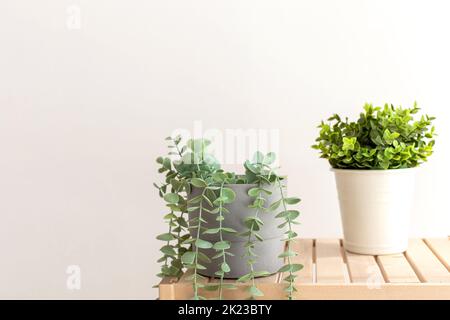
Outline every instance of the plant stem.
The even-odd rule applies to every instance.
[[[176,221],[176,222],[178,226],[177,239],[177,257],[180,261],[181,264],[181,258],[180,249],[182,248],[181,235],[181,231],[182,227],[178,221]],[[176,193],[178,194],[180,193],[182,189],[182,185],[181,185],[176,189]],[[183,220],[184,220],[184,211],[181,211],[180,214],[180,219]],[[177,151],[178,149],[178,145],[176,145]],[[181,153],[179,153],[180,155],[181,158]]]
[[[180,259],[181,259],[180,249],[182,248],[181,237],[181,227],[178,223],[177,241],[177,258]],[[184,212],[181,212],[180,217],[182,219],[184,219],[183,214],[184,216]]]
[[[168,233],[171,234],[172,230],[172,226],[173,220],[174,219],[170,218],[169,225],[169,229]],[[168,257],[165,261],[165,265],[167,268],[168,264]],[[167,243],[167,245],[170,245],[170,240],[168,240]],[[172,209],[171,214],[173,214],[173,210]]]
[[[195,259],[193,281],[194,296],[194,300],[199,300],[198,292],[197,273],[198,259],[198,255],[199,249],[198,251],[198,247],[194,242],[195,248]],[[205,194],[206,190],[206,188],[205,188],[202,193],[202,197],[199,204],[199,211],[197,229],[197,233],[196,240],[200,238],[201,228],[202,213],[203,207],[203,198]]]
[[[176,149],[179,156],[180,156],[180,161],[182,159],[182,155],[181,151],[178,146],[178,144],[175,144]]]
[[[248,234],[247,244],[249,244],[249,246],[247,246],[247,254],[250,258],[249,260],[253,260],[254,255],[251,251],[254,247],[255,240],[252,241],[253,231],[254,233],[253,228],[254,225],[253,222],[249,230],[249,236]],[[250,277],[252,284],[252,286],[256,286],[254,274],[254,262],[252,261],[249,264],[251,277]],[[255,218],[258,218],[259,213],[260,209],[258,208],[257,208],[254,215]],[[258,199],[262,194],[261,191],[258,195]],[[260,182],[259,181],[258,185],[259,189],[261,186]]]
[[[222,300],[223,296],[223,284],[224,274],[223,270],[221,270],[222,272],[220,279],[219,290],[219,300]],[[221,243],[223,241],[222,222],[222,218],[221,218],[219,222],[219,231],[220,239]],[[223,217],[223,205],[222,201],[220,201],[219,208],[219,216],[221,217]],[[222,249],[223,259],[223,263],[226,263],[226,260],[225,249]],[[224,186],[224,183],[222,183],[220,188],[220,192],[219,196],[221,199],[222,195],[222,191]]]
[[[249,263],[251,278],[252,286],[254,286],[256,285],[254,275],[254,271],[253,262],[252,262],[250,263]],[[254,246],[254,241],[251,240],[251,239],[253,232],[253,224],[252,227],[249,229],[250,233],[248,237],[247,243],[250,244],[251,244],[252,249]],[[250,251],[250,246],[248,246],[247,249],[247,254],[249,257],[253,257],[253,256]],[[255,214],[255,217],[259,216],[258,215],[258,209]],[[249,258],[252,259],[254,258]]]
[[[292,270],[290,267],[289,273],[289,285],[288,298],[289,300],[293,300],[292,290],[293,282],[293,276]],[[285,201],[284,193],[280,179],[277,176],[277,183],[279,187],[280,192],[283,205],[284,211],[287,211],[287,207]],[[291,252],[291,237],[289,234],[287,242],[287,247],[286,251]],[[292,225],[291,224],[290,219],[287,219],[288,223],[288,229],[289,233],[291,233],[292,229]],[[291,266],[291,258],[289,254],[287,257],[287,262],[289,266]]]

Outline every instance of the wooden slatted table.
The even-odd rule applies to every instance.
[[[300,263],[305,266],[299,273],[297,286],[298,290],[297,299],[443,299],[450,300],[450,237],[435,239],[410,239],[408,251],[403,254],[376,256],[353,254],[345,251],[342,246],[342,241],[337,239],[298,239],[295,243],[295,250],[300,253],[295,259],[295,263]],[[180,280],[168,278],[163,279],[159,286],[160,299],[190,299],[193,294],[191,281],[187,280],[188,275],[183,275]],[[285,285],[282,281],[283,274],[276,274],[271,276],[257,279],[258,288],[264,292],[264,299],[284,299],[285,295],[283,290]],[[224,299],[246,299],[249,294],[245,291],[247,284],[236,284],[239,288],[232,290],[224,290]],[[201,295],[209,298],[215,298],[218,293],[205,291]],[[210,282],[217,282],[217,279],[209,279]],[[235,283],[234,279],[225,281]]]

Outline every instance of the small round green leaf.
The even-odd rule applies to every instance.
[[[300,214],[301,213],[297,210],[285,210],[287,211],[283,211],[276,215],[276,218],[283,218],[291,220],[293,220],[299,216]]]
[[[290,205],[294,205],[300,202],[302,200],[299,198],[291,197],[289,198],[285,198],[284,200],[286,204]]]
[[[248,193],[249,196],[254,198],[258,197],[261,192],[261,189],[257,187],[256,187],[249,189],[247,193]]]
[[[169,233],[163,233],[165,234],[161,234],[156,237],[156,239],[163,241],[170,241],[176,239],[176,238],[173,234]]]
[[[264,159],[263,163],[267,165],[269,165],[273,164],[276,158],[276,157],[275,153],[271,152],[269,152],[264,158]]]
[[[221,270],[226,273],[229,272],[230,272],[230,266],[225,262],[224,261],[221,265]]]
[[[224,227],[222,227],[222,231],[224,232],[231,233],[236,233],[237,231],[232,228]]]
[[[164,200],[169,203],[171,204],[175,204],[179,202],[179,196],[177,194],[173,193],[168,193],[164,195]]]
[[[213,229],[208,229],[203,232],[205,234],[215,234],[219,233],[220,229],[218,228],[211,228]]]
[[[213,246],[214,249],[219,250],[226,250],[230,248],[230,243],[227,241],[218,241],[220,242],[216,242]]]
[[[191,180],[191,184],[195,187],[201,188],[205,188],[207,186],[206,182],[202,179],[198,178],[192,178]]]
[[[240,277],[237,281],[240,282],[245,282],[249,281],[252,277],[252,274],[248,273],[249,274],[246,274]]]
[[[171,256],[175,256],[176,254],[176,253],[172,246],[168,245],[164,246],[159,250],[166,255]]]
[[[199,247],[197,248],[208,249],[213,247],[213,244],[207,241],[201,239],[197,239],[195,242],[195,246]]]
[[[229,204],[229,203],[233,203],[236,197],[236,195],[234,191],[230,188],[223,188],[221,191],[222,196],[224,199],[224,201],[222,202]]]
[[[181,259],[183,263],[189,265],[193,264],[195,260],[195,256],[196,256],[194,252],[188,251],[182,255]]]

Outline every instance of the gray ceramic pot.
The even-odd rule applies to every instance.
[[[254,265],[254,271],[266,271],[272,274],[277,272],[279,268],[283,265],[283,260],[277,257],[284,250],[283,233],[287,230],[278,228],[283,220],[275,218],[275,212],[260,212],[259,217],[265,224],[258,233],[264,238],[263,242],[257,241],[255,247],[255,252],[258,256],[257,261]],[[236,198],[234,202],[225,206],[231,213],[225,213],[225,219],[222,224],[224,227],[234,228],[239,234],[247,230],[243,222],[246,217],[254,216],[255,210],[247,207],[253,202],[253,198],[249,197],[247,193],[250,188],[256,187],[256,185],[250,184],[231,184],[225,186],[234,190],[236,194]],[[247,263],[247,257],[244,257],[245,250],[244,246],[246,239],[236,234],[232,234],[224,233],[223,239],[231,242],[231,248],[227,250],[235,256],[227,256],[227,262],[232,270],[226,274],[226,278],[232,279],[241,277],[249,272],[249,267]],[[204,270],[199,270],[199,273],[206,276],[213,277],[215,272],[219,269],[221,259],[216,259],[209,263],[201,263],[207,268]],[[206,228],[219,228],[219,223],[216,219],[218,214],[211,214],[203,211],[202,218],[207,221]],[[265,187],[273,193],[269,196],[265,196],[269,204],[278,200],[281,198],[280,189],[276,186]],[[219,234],[203,234],[200,239],[209,241],[213,243],[219,241]],[[214,256],[217,252],[213,249],[199,249],[209,257]],[[194,188],[188,198],[193,198],[201,193],[201,190]],[[189,213],[189,220],[198,216],[198,211]],[[196,236],[196,229],[191,229],[191,236]]]

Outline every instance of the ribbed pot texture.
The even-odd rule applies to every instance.
[[[409,221],[413,202],[415,175],[415,168],[409,169],[377,170],[358,170],[332,169],[335,175],[340,207],[342,224],[344,233],[344,246],[346,250],[360,254],[380,255],[400,253],[406,251],[408,244]]]
[[[256,240],[255,252],[258,256],[257,261],[254,265],[254,271],[266,271],[270,273],[276,273],[279,268],[283,265],[283,260],[277,257],[284,250],[283,234],[286,230],[276,227],[283,222],[281,219],[275,218],[276,212],[260,212],[258,216],[265,224],[258,233],[264,238],[263,242]],[[249,189],[256,186],[252,184],[232,184],[225,186],[232,189],[236,194],[236,198],[234,202],[225,206],[231,213],[224,213],[225,219],[222,223],[222,226],[232,228],[239,233],[245,232],[247,229],[243,222],[245,218],[255,215],[255,210],[247,207],[253,202],[253,198],[249,197],[247,193]],[[225,277],[232,279],[238,278],[246,274],[250,271],[247,263],[247,259],[244,255],[246,238],[235,234],[223,233],[223,239],[231,242],[231,248],[226,250],[234,255],[226,258],[231,270]],[[213,277],[215,272],[219,269],[222,262],[222,258],[218,258],[209,263],[201,262],[207,269],[197,271],[202,275]],[[219,228],[219,223],[216,219],[218,215],[209,213],[204,211],[201,216],[207,223],[202,225],[208,228]],[[269,196],[265,196],[269,204],[280,199],[281,195],[278,187],[274,185],[266,188],[273,193]],[[214,243],[220,241],[219,234],[202,234],[201,239]],[[218,253],[213,249],[198,249],[210,258]],[[202,193],[201,190],[194,187],[188,198],[190,199]],[[198,216],[198,211],[189,212],[189,220]],[[190,230],[192,236],[196,237],[196,229]]]

